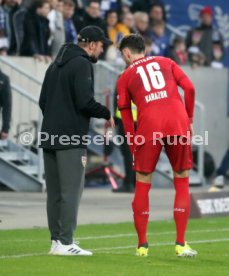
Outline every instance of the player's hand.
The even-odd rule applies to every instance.
[[[0,139],[4,140],[8,138],[8,133],[4,132],[1,132],[0,135]]]
[[[113,130],[115,127],[115,123],[113,117],[111,116],[109,120],[107,121],[109,128],[110,126]]]

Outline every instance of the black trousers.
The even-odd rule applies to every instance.
[[[128,189],[134,186],[135,182],[135,172],[134,172],[132,167],[133,159],[130,151],[129,146],[127,143],[127,139],[125,138],[124,141],[124,143],[120,145],[120,149],[123,157],[125,173],[125,177],[123,181],[123,188],[124,186],[127,190]],[[116,118],[117,134],[121,136],[125,137],[124,127],[123,126],[122,120]]]
[[[86,149],[76,148],[77,149],[59,150],[44,150],[44,163],[47,193],[47,210],[48,224],[52,240],[60,240],[64,244],[71,244],[73,241],[73,235],[77,225],[77,218],[80,201],[84,186],[85,173]]]

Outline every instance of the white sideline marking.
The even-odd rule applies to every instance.
[[[204,240],[191,241],[188,243],[193,244],[212,243],[213,243],[229,241],[229,238],[224,238],[222,239]],[[108,250],[127,249],[134,248],[137,246],[132,246],[133,245],[129,246],[121,246],[109,248],[104,248],[90,249],[88,250],[97,251],[104,251],[106,252]],[[154,247],[155,247],[175,245],[174,242],[166,242],[164,243],[154,243],[148,245]]]
[[[116,238],[129,237],[135,236],[138,234],[134,233],[129,233],[127,234],[119,234],[113,235],[95,236],[91,236],[79,238],[75,238],[78,240],[85,240],[110,239]],[[225,232],[229,231],[229,228],[224,228],[220,229],[211,229],[193,230],[187,231],[187,233],[197,233],[204,232],[202,233],[219,232]],[[160,236],[165,235],[176,234],[176,231],[169,231],[165,232],[160,232],[152,233],[154,232],[147,233],[147,236]]]
[[[78,238],[76,236],[75,240],[80,240],[78,241],[84,240],[88,240],[107,239],[121,238],[130,237],[135,237],[136,235],[136,233],[129,233],[125,234],[118,234],[112,235],[94,236],[90,236]],[[221,232],[225,232],[229,231],[229,228],[224,228],[220,229],[211,229],[193,230],[187,231],[187,233],[202,233]],[[174,231],[169,231],[167,232],[159,232],[154,233],[152,232],[146,234],[149,236],[161,236],[165,235],[176,234],[176,232]],[[41,241],[47,242],[47,240],[45,239],[17,239],[19,240],[14,240],[14,242],[43,242]],[[7,243],[11,241],[12,240],[0,240],[0,244],[3,243]]]
[[[27,253],[29,254],[24,254],[12,255],[4,256],[0,256],[0,259],[6,259],[21,258],[25,257],[40,256],[46,255],[48,254],[40,253]]]
[[[107,253],[114,254],[112,253],[117,254],[117,251],[116,253],[111,251],[112,250],[127,249],[134,248],[136,247],[132,245],[130,246],[125,246],[109,247],[105,248],[89,249],[87,250],[90,250],[94,252],[102,251],[106,251],[102,253],[104,253],[109,254]],[[10,259],[27,257],[42,256],[48,256],[48,254],[42,253],[32,253],[30,254],[20,254],[16,255],[0,256],[0,259]],[[229,241],[229,238],[222,238],[222,239],[204,240],[202,240],[190,241],[191,244],[196,244],[211,243],[224,242]],[[167,242],[169,243],[160,243],[148,244],[151,246],[155,247],[166,246],[170,246],[175,244],[171,242]]]
[[[4,206],[17,207],[29,207],[33,206],[31,207],[38,206],[45,206],[45,202],[28,202],[12,201],[2,201],[0,204],[0,206]]]

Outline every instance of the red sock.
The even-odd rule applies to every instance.
[[[189,184],[189,178],[187,177],[183,178],[179,178],[175,177],[174,180],[174,185],[176,193],[175,195],[174,208],[174,218],[176,226],[176,234],[177,232],[176,241],[177,243],[184,244],[185,242],[185,233],[187,225],[190,212],[190,205]]]
[[[138,247],[139,245],[147,243],[147,240],[146,235],[148,223],[149,215],[149,195],[148,197],[149,191],[151,186],[150,183],[145,183],[137,181],[136,180],[135,195],[132,204],[133,214],[135,227],[138,235]]]

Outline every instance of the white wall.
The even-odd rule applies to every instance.
[[[185,67],[184,70],[193,82],[196,88],[196,99],[200,102],[204,104],[206,112],[205,115],[205,128],[209,133],[209,145],[205,149],[214,155],[217,166],[221,160],[224,153],[229,145],[229,120],[227,116],[228,92],[228,69],[219,70],[221,69],[199,68],[193,69],[189,67]],[[194,123],[195,122],[194,126],[198,124],[198,114],[196,114]]]

